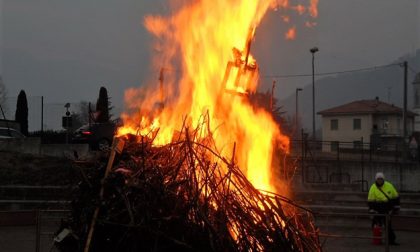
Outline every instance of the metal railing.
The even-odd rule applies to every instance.
[[[407,146],[400,143],[373,144],[360,141],[351,142],[339,141],[328,141],[298,140],[291,140],[291,152],[293,156],[308,158],[312,157],[327,160],[337,160],[360,161],[362,160],[366,162],[400,162],[405,160],[408,162],[418,162],[419,160],[418,150],[410,149]]]
[[[371,174],[377,171],[379,166],[390,175],[400,191],[417,191],[417,187],[412,185],[404,187],[403,180],[405,168],[420,168],[419,155],[419,149],[409,149],[407,145],[399,143],[375,145],[370,143],[364,143],[363,141],[355,142],[314,141],[304,137],[303,140],[291,140],[291,153],[290,158],[294,159],[302,178],[302,183],[307,183],[326,184],[330,183],[341,184],[359,184],[353,186],[359,188],[363,191],[368,191],[368,185],[372,179]]]

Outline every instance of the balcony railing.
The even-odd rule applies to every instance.
[[[401,129],[372,129],[372,134],[386,135],[395,136],[403,136],[403,130]]]

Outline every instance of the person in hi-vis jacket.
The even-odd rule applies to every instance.
[[[378,172],[375,177],[375,182],[370,188],[368,196],[368,200],[369,212],[371,213],[388,214],[392,215],[398,213],[400,209],[400,198],[398,193],[394,186],[390,182],[386,181],[383,172]],[[396,241],[396,236],[392,228],[391,221],[389,223],[388,231],[389,244],[394,245],[400,245]],[[385,226],[385,216],[375,216],[372,222],[372,227],[376,225]]]

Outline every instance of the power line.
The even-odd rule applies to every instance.
[[[332,72],[318,73],[314,75],[317,76],[322,76],[333,75],[349,73],[366,71],[375,70],[383,68],[385,68],[393,66],[399,66],[402,64],[400,63],[395,63],[393,64],[392,64],[377,66],[365,68],[356,69],[340,71]],[[287,78],[306,77],[310,77],[313,75],[311,74],[295,74],[293,75],[264,75],[260,77],[265,78]]]
[[[408,64],[408,68],[413,74],[417,74],[417,72],[409,65]],[[419,73],[420,73],[420,72],[419,71]]]

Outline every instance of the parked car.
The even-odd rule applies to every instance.
[[[0,127],[0,140],[3,139],[22,139],[26,137],[22,134],[22,133],[17,130],[12,128]]]
[[[75,131],[72,137],[72,143],[85,143],[89,144],[92,149],[100,150],[103,151],[109,148],[112,142],[117,126],[116,122],[112,122],[108,123],[94,123],[85,125],[81,127]]]

